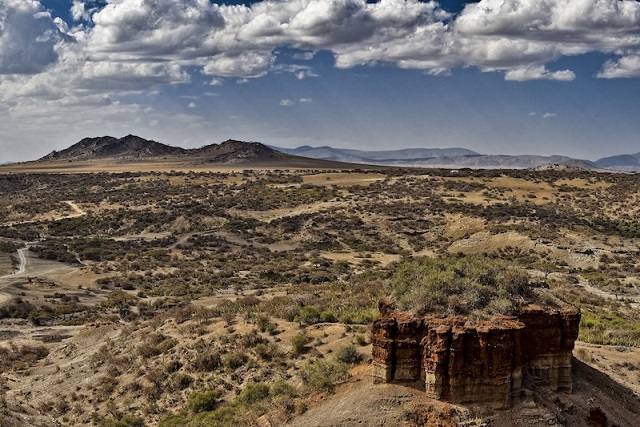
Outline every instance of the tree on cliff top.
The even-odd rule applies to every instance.
[[[509,314],[519,306],[528,301],[534,296],[529,280],[529,275],[525,270],[504,261],[480,257],[446,258],[429,258],[421,257],[401,263],[390,281],[391,295],[399,309],[414,311],[420,314],[434,313],[459,314],[481,313],[494,314]]]

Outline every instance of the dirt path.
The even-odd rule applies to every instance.
[[[75,271],[79,268],[54,261],[36,259],[32,259],[29,255],[29,244],[25,247],[17,250],[19,262],[17,271],[8,275],[0,276],[0,291],[5,290],[17,282],[24,281],[26,277],[40,277],[54,273]],[[0,292],[0,306],[12,298],[11,294],[7,292]]]
[[[68,200],[62,202],[65,203],[75,212],[68,214],[59,216],[47,219],[47,220],[52,221],[57,221],[63,219],[71,218],[75,218],[87,215],[87,212],[81,208],[73,201]],[[15,225],[24,224],[28,224],[32,223],[41,222],[43,219],[35,219],[33,220],[29,220],[10,222],[2,224],[1,226],[6,227],[10,227]]]
[[[18,271],[14,274],[21,274],[25,273],[28,264],[28,260],[24,252],[28,250],[28,247],[24,247],[26,248],[21,248],[17,250],[18,255],[19,259],[19,264]]]
[[[68,215],[64,218],[72,218],[82,216],[86,216],[87,212],[78,206],[75,202],[68,200],[64,202],[76,212],[73,214]]]

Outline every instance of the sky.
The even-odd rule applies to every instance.
[[[610,155],[640,152],[640,2],[633,0],[498,0],[425,2],[414,0],[279,0],[214,2],[209,0],[0,0],[0,162],[31,160],[72,145],[84,137],[136,135],[175,146],[193,148],[230,139],[253,141],[290,148],[305,145],[377,150],[417,147],[462,147],[486,154],[557,154],[592,160]]]

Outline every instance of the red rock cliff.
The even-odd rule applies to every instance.
[[[571,392],[571,360],[573,347],[578,334],[580,311],[576,307],[568,306],[558,310],[531,306],[523,310],[516,316],[495,316],[483,321],[473,323],[463,316],[443,317],[432,315],[421,317],[406,313],[397,312],[385,304],[381,304],[382,317],[374,322],[372,332],[374,367],[374,377],[377,382],[410,381],[424,382],[426,393],[433,398],[461,404],[480,404],[498,408],[508,408],[519,398],[523,377],[535,377],[543,384],[556,391]]]

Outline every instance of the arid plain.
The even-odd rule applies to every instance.
[[[640,296],[640,223],[637,219],[640,179],[636,174],[603,173],[569,168],[537,170],[468,170],[368,168],[318,162],[308,166],[286,160],[212,164],[165,160],[110,162],[106,161],[29,163],[2,167],[0,178],[0,317],[0,424],[4,426],[96,425],[100,426],[349,425],[585,425],[596,407],[606,415],[609,425],[632,425],[640,414],[640,316],[637,309]],[[372,321],[378,316],[377,302],[394,294],[398,270],[410,260],[471,258],[507,264],[526,272],[531,283],[544,283],[555,297],[582,308],[580,335],[575,349],[574,390],[570,395],[555,395],[532,383],[522,403],[505,412],[470,406],[456,406],[428,399],[418,390],[394,384],[374,385],[370,374]]]

